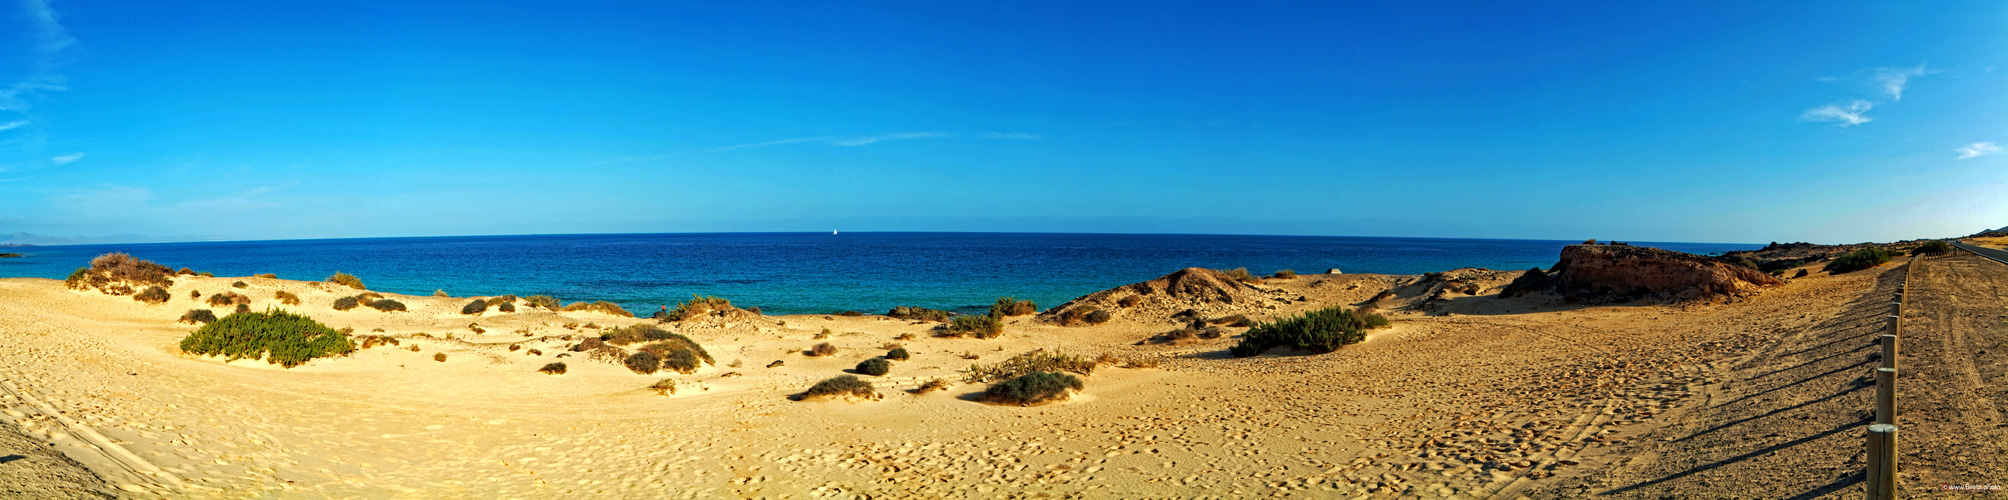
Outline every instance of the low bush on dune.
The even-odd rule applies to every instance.
[[[325,280],[326,282],[349,287],[355,289],[362,290],[367,288],[360,279],[353,275],[343,272],[336,272]]]
[[[645,352],[636,352],[628,356],[624,361],[625,366],[636,373],[641,374],[652,374],[658,371],[661,366],[661,357],[655,354],[643,351]]]
[[[897,348],[894,348],[888,351],[884,358],[892,360],[897,360],[902,361],[910,359],[910,353],[905,348],[901,347]]]
[[[186,324],[195,324],[200,323],[205,324],[217,321],[217,317],[210,309],[193,309],[188,311],[181,316],[178,322]]]
[[[816,384],[806,391],[799,395],[800,399],[837,396],[851,396],[869,398],[875,398],[877,394],[872,384],[853,375],[844,375],[824,380]]]
[[[215,307],[237,305],[247,305],[251,302],[249,297],[233,292],[220,292],[209,296],[206,302],[209,305]]]
[[[649,386],[648,389],[655,391],[657,394],[667,396],[676,392],[676,383],[674,379],[664,378]]]
[[[1378,314],[1359,312],[1337,306],[1310,312],[1269,323],[1259,324],[1246,333],[1242,342],[1229,350],[1236,357],[1254,356],[1272,347],[1285,346],[1321,353],[1332,352],[1343,346],[1365,340],[1365,329],[1384,327],[1389,323]]]
[[[1246,268],[1236,268],[1234,269],[1221,271],[1227,278],[1248,283],[1254,283],[1259,282],[1259,278],[1248,272]]]
[[[1128,295],[1118,301],[1119,306],[1127,308],[1135,307],[1141,304],[1143,297],[1139,295]]]
[[[300,298],[296,295],[286,291],[281,290],[274,293],[274,299],[286,305],[299,305],[301,302]]]
[[[133,257],[128,254],[116,252],[101,255],[92,259],[89,266],[77,269],[66,278],[65,286],[73,290],[106,289],[115,286],[132,287],[156,286],[165,287],[172,286],[173,270],[165,266]]]
[[[811,347],[807,352],[807,355],[819,357],[824,356],[828,356],[836,354],[838,350],[835,346],[827,342],[823,342]]]
[[[891,308],[886,316],[898,319],[943,322],[948,321],[954,314],[947,311],[911,306],[899,306]]]
[[[360,302],[357,298],[350,296],[352,297],[341,297],[336,299],[331,307],[338,311],[345,311],[353,309],[359,306]]]
[[[715,364],[713,357],[703,348],[695,342],[677,334],[675,338],[654,342],[640,346],[638,350],[654,354],[662,358],[666,368],[686,374],[694,372],[698,367],[700,361],[706,364]]]
[[[516,307],[514,303],[506,302],[496,305],[496,307],[499,313],[512,313],[516,312]]]
[[[1246,327],[1251,326],[1255,323],[1244,314],[1236,314],[1205,321],[1214,325],[1223,325],[1233,327]]]
[[[461,310],[461,313],[465,315],[478,315],[484,313],[490,305],[485,301],[480,299],[476,299],[466,304]]]
[[[365,305],[373,301],[384,298],[384,296],[375,292],[362,292],[354,297],[361,303]]]
[[[504,296],[491,297],[484,300],[491,307],[499,306],[503,304],[512,304],[518,300],[518,297],[511,295],[502,295]]]
[[[558,300],[548,295],[533,295],[522,298],[526,306],[556,311],[561,307]]]
[[[236,281],[231,284],[231,287],[236,288],[248,288],[248,283],[241,281]]]
[[[1113,318],[1112,312],[1093,305],[1082,305],[1064,310],[1054,317],[1054,322],[1062,326],[1073,326],[1083,323],[1094,325],[1105,323]]]
[[[730,301],[724,298],[709,296],[699,296],[693,294],[691,300],[680,303],[658,318],[667,321],[679,321],[715,311],[723,311],[735,308]]]
[[[357,350],[366,350],[380,345],[397,346],[402,343],[397,338],[384,335],[362,335],[351,337],[353,341],[357,342]]]
[[[267,311],[235,314],[208,323],[183,339],[180,344],[180,350],[193,354],[226,356],[231,360],[263,357],[270,363],[290,368],[316,358],[347,355],[356,349],[348,335],[330,328],[307,317],[283,311]]]
[[[688,350],[673,350],[662,356],[662,369],[685,374],[694,373],[699,367],[699,358],[696,352]],[[649,350],[646,345],[643,350]]]
[[[1112,319],[1112,313],[1108,310],[1096,308],[1082,316],[1082,320],[1087,323],[1093,325],[1097,325],[1105,323]]]
[[[273,279],[277,278],[276,274],[272,273],[265,273],[259,274],[253,276],[258,278]]]
[[[1832,274],[1841,274],[1875,267],[1888,262],[1898,254],[1896,252],[1880,248],[1866,248],[1851,252],[1835,258],[1824,266],[1824,270]]]
[[[1084,385],[1079,378],[1069,374],[1053,372],[1032,372],[991,386],[984,393],[981,399],[986,402],[1004,404],[1030,405],[1064,398],[1071,392],[1084,389]]]
[[[1166,343],[1176,345],[1191,342],[1196,342],[1203,339],[1216,339],[1224,336],[1224,332],[1218,327],[1209,326],[1201,327],[1188,326],[1180,329],[1155,336],[1149,340],[1153,343]]]
[[[990,315],[1000,317],[1007,317],[1027,315],[1038,312],[1036,305],[1032,300],[1017,300],[1013,297],[1000,297],[990,309]]]
[[[952,386],[947,380],[938,379],[932,379],[918,387],[909,391],[915,394],[925,394],[931,392],[948,389]]]
[[[1284,269],[1275,272],[1273,275],[1274,278],[1285,279],[1293,279],[1298,275],[1292,270],[1288,269]]]
[[[191,290],[189,296],[192,299],[198,299],[202,297],[201,291],[196,290]]]
[[[565,363],[561,362],[554,362],[545,365],[537,371],[550,375],[561,375],[567,373],[567,367]]]
[[[389,299],[380,299],[369,302],[367,305],[372,308],[383,312],[400,311],[407,311],[406,305],[398,301]]]
[[[1003,331],[1003,323],[998,317],[987,315],[964,315],[953,317],[947,324],[937,328],[937,336],[946,337],[954,337],[971,336],[981,339],[988,339],[1000,336]]]
[[[194,271],[187,267],[183,267],[174,273],[176,275],[196,275],[195,271]]]
[[[1950,244],[1945,241],[1939,240],[1933,240],[1913,249],[1911,255],[1932,254],[1942,254],[1951,252],[1953,248]]]
[[[235,308],[233,314],[247,313],[251,311],[248,304],[238,303]]]
[[[437,362],[445,362],[447,359],[447,355],[442,352],[434,354],[433,359]]]
[[[637,343],[683,337],[657,326],[645,323],[622,327],[617,327],[607,330],[600,335],[601,340],[618,345],[627,345]]]
[[[617,304],[605,301],[596,301],[594,302],[575,302],[565,306],[561,309],[568,312],[575,311],[598,312],[621,317],[633,317],[633,314],[627,311]]]
[[[860,363],[855,367],[855,371],[861,374],[876,376],[882,376],[890,372],[891,365],[889,361],[883,358],[871,358]]]
[[[1809,275],[1809,271],[1806,269],[1801,269],[1792,276],[1795,278],[1801,278],[1805,277]]]
[[[164,288],[157,286],[151,286],[133,296],[136,301],[152,304],[157,304],[164,303],[170,300],[170,296]]]
[[[1035,372],[1070,372],[1086,375],[1090,375],[1099,364],[1096,360],[1059,351],[1049,351],[1041,349],[1018,355],[1001,362],[989,365],[973,365],[963,372],[963,381],[971,383],[987,383],[1009,379]]]

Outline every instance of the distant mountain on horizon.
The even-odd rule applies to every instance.
[[[205,241],[211,238],[189,236],[175,237],[168,237],[133,234],[121,234],[93,237],[65,237],[41,235],[22,232],[0,235],[0,245],[19,246],[44,246],[134,243],[155,243],[197,241]]]

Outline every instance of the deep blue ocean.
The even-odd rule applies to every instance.
[[[121,251],[169,266],[232,276],[274,273],[285,279],[320,280],[339,270],[357,275],[373,290],[422,296],[442,288],[456,297],[505,294],[554,296],[564,301],[610,300],[643,315],[698,294],[724,297],[741,306],[758,306],[769,314],[831,313],[846,310],[880,313],[900,305],[967,311],[982,311],[1000,295],[1029,299],[1046,308],[1094,291],[1150,279],[1187,267],[1244,268],[1261,275],[1284,269],[1317,274],[1336,267],[1347,273],[1418,274],[1464,267],[1519,269],[1552,266],[1563,246],[1577,241],[1282,236],[974,233],[726,233],[497,236],[120,244],[1,248],[27,257],[0,259],[0,277],[63,278],[98,254]],[[1641,245],[1700,254],[1761,248],[1757,245],[1632,242]]]

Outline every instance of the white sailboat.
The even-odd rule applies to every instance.
[[[833,230],[832,233],[832,235],[837,235],[838,233],[838,231],[837,230]]]

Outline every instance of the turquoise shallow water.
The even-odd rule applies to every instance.
[[[1048,307],[1094,291],[1154,278],[1185,267],[1246,268],[1261,275],[1285,268],[1313,274],[1337,267],[1349,273],[1417,274],[1466,267],[1521,269],[1552,266],[1561,248],[1572,241],[1281,236],[976,233],[729,233],[494,236],[89,245],[5,249],[28,257],[0,259],[0,277],[63,278],[98,254],[120,251],[176,268],[187,267],[227,277],[273,272],[286,279],[319,280],[339,270],[359,276],[372,290],[425,295],[442,288],[456,296],[549,294],[565,301],[610,300],[643,314],[698,294],[726,297],[743,306],[758,306],[770,314],[825,313],[850,310],[881,313],[898,304],[967,311],[983,310],[999,296],[1017,296]],[[1761,245],[1632,242],[1641,245],[1702,254],[1757,248]]]

